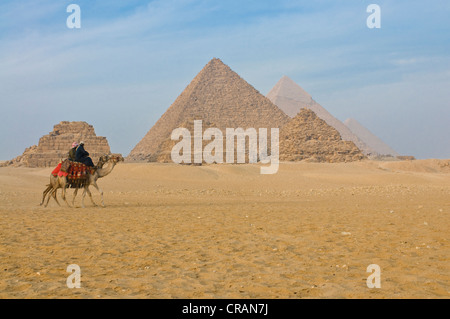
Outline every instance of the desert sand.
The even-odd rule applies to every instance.
[[[106,208],[93,206],[86,196],[86,209],[81,208],[81,191],[75,201],[75,208],[68,208],[61,199],[61,208],[52,200],[47,208],[38,205],[53,168],[0,168],[0,298],[373,298],[450,298],[449,232],[450,228],[450,174],[449,161],[422,160],[399,162],[367,161],[335,164],[303,163],[282,163],[277,174],[261,176],[258,164],[186,166],[152,163],[119,163],[111,174],[97,182],[104,191]],[[69,289],[66,284],[69,264],[78,264],[81,270],[81,289]],[[370,263],[381,267],[381,288],[368,288],[366,283]],[[92,188],[94,202],[100,203],[99,193]],[[68,190],[70,202],[74,190]]]

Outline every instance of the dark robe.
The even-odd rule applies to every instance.
[[[93,167],[94,165],[91,158],[89,157],[89,153],[84,149],[83,145],[79,145],[76,151],[75,161],[80,162],[88,166],[89,166]]]

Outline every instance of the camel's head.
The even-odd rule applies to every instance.
[[[124,160],[124,159],[121,154],[113,154],[111,155],[110,156],[110,160],[114,162],[114,163],[123,162]]]
[[[97,167],[100,168],[102,168],[105,163],[109,160],[109,155],[105,154],[106,155],[101,156],[98,161]]]
[[[115,164],[116,164],[121,161],[124,161],[124,159],[121,154],[106,154],[102,156],[99,159],[97,166],[97,168],[102,168],[106,163],[111,162]]]

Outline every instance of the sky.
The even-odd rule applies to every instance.
[[[301,86],[320,104],[339,120],[354,118],[398,152],[418,158],[450,158],[450,1],[386,0],[250,1],[182,0],[128,1],[72,0],[25,0],[17,1],[1,0],[0,5],[0,106],[2,122],[0,126],[0,160],[8,160],[22,154],[26,147],[38,144],[40,138],[53,130],[53,126],[62,121],[85,121],[94,126],[97,135],[107,137],[112,152],[127,155],[142,138],[202,68],[214,57],[219,58],[265,96],[284,74]],[[66,25],[69,4],[77,4],[81,9],[81,29],[71,29]],[[367,6],[377,3],[381,10],[381,28],[367,28]]]

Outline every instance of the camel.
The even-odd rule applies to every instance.
[[[97,182],[98,178],[104,177],[111,173],[116,164],[121,161],[124,161],[123,157],[119,155],[105,155],[100,158],[95,170],[93,174],[88,174],[88,178],[87,181],[83,187],[84,189],[81,202],[83,208],[85,208],[84,201],[86,193],[88,194],[90,198],[93,205],[97,206],[93,200],[92,195],[89,189],[89,186],[94,186],[99,192],[101,196],[101,202],[103,207],[105,207],[103,196],[103,191],[98,187]],[[44,191],[42,200],[40,204],[41,206],[44,202],[47,195],[48,197],[44,207],[48,207],[47,206],[51,196],[52,196],[60,207],[56,194],[58,189],[61,188],[62,190],[62,198],[66,203],[68,207],[71,207],[67,201],[66,196],[66,190],[69,184],[67,177],[61,176],[56,176],[50,175],[50,183]],[[75,199],[79,188],[75,188],[72,202],[72,206],[74,206]]]
[[[47,207],[50,197],[51,196],[55,199],[56,203],[60,206],[59,202],[56,195],[57,193],[57,189],[61,188],[61,184],[59,183],[58,176],[54,176],[52,173],[50,176],[50,182],[47,186],[43,193],[43,197],[41,202],[40,205],[42,206],[45,200],[45,198],[48,194],[49,197],[44,207]],[[100,157],[98,162],[96,166],[94,167],[98,168],[102,168],[108,159],[108,155],[105,155]],[[64,159],[61,159],[60,162],[64,162]],[[65,201],[68,206],[70,207],[70,205]]]

